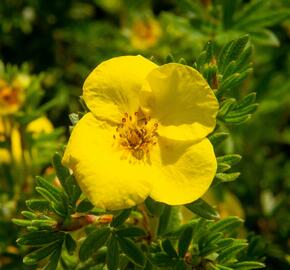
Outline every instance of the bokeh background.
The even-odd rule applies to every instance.
[[[250,121],[241,126],[233,126],[230,131],[232,135],[217,149],[222,153],[238,153],[244,156],[239,166],[241,175],[237,181],[224,185],[207,196],[218,208],[222,215],[237,215],[245,219],[245,234],[251,234],[260,244],[260,249],[266,257],[267,269],[290,269],[290,125],[290,0],[284,0],[243,0],[158,0],[154,1],[128,0],[0,0],[0,88],[2,79],[7,81],[18,74],[27,75],[26,79],[33,85],[27,93],[26,101],[19,113],[15,114],[17,132],[11,138],[15,151],[14,156],[27,163],[16,173],[9,160],[2,151],[0,173],[0,269],[26,269],[21,262],[22,251],[14,244],[20,229],[11,224],[10,219],[15,216],[24,208],[24,199],[29,197],[33,191],[33,176],[38,173],[49,174],[51,154],[57,149],[61,149],[69,134],[70,113],[82,110],[82,104],[79,98],[83,81],[90,71],[101,61],[116,56],[130,54],[140,54],[162,64],[170,54],[176,59],[183,58],[185,62],[192,64],[208,40],[215,41],[217,50],[228,41],[248,33],[254,48],[252,60],[254,71],[241,88],[235,93],[236,97],[241,97],[252,91],[257,92],[258,109]],[[18,136],[25,150],[21,151],[17,150]],[[25,88],[25,78],[21,77],[21,88]]]

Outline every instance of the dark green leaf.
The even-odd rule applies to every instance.
[[[118,241],[121,249],[128,257],[132,262],[140,266],[144,266],[145,262],[145,258],[143,253],[139,248],[133,241],[126,238],[122,238],[118,237]]]
[[[243,220],[237,217],[233,216],[229,216],[224,219],[217,222],[210,227],[211,232],[231,232],[235,229],[239,227],[240,227],[243,222]]]
[[[240,161],[242,157],[240,155],[236,154],[228,154],[230,155],[226,155],[217,157],[218,164],[219,163],[225,163],[231,166],[235,165],[236,164],[240,162],[238,161]]]
[[[65,245],[67,250],[70,255],[72,255],[74,251],[75,251],[77,246],[76,242],[68,232],[65,237]]]
[[[211,142],[212,143],[214,147],[216,147],[227,138],[228,138],[229,134],[230,133],[221,133],[223,132],[216,133],[216,132],[212,134],[208,137]]]
[[[146,208],[147,208],[150,213],[150,214],[154,215],[159,216],[161,215],[164,209],[165,205],[165,204],[160,203],[153,200],[151,197],[147,197],[147,199],[145,201]]]
[[[19,219],[14,218],[13,220],[12,218],[12,222],[17,225],[20,226],[25,226],[23,227],[30,226],[32,225],[32,221],[31,220],[27,220]]]
[[[107,240],[110,235],[110,228],[106,227],[104,228],[98,229],[89,234],[85,240],[82,244],[80,248],[79,255],[80,260],[83,261],[87,260],[88,258],[105,244]]]
[[[31,232],[21,236],[17,241],[18,244],[21,245],[38,246],[46,244],[48,244],[57,240],[62,240],[64,236],[64,233],[60,232],[42,231],[37,231],[35,232]]]
[[[60,154],[58,153],[56,153],[53,157],[52,161],[54,169],[55,169],[56,173],[57,176],[59,180],[63,187],[66,191],[67,192],[69,191],[69,187],[67,185],[66,180],[70,175],[69,170],[65,167],[63,166],[61,162],[62,158]],[[70,195],[69,192],[68,195]]]
[[[49,259],[49,261],[47,265],[45,266],[44,270],[56,270],[57,268],[58,263],[61,255],[61,250],[62,252],[61,244],[52,254]]]
[[[168,206],[170,205],[165,205],[163,212],[160,217],[157,231],[157,235],[162,235],[166,233],[168,229],[168,223],[169,225],[171,215],[172,207]]]
[[[224,264],[225,263],[233,258],[244,249],[246,248],[248,244],[246,243],[238,243],[240,244],[236,244],[230,247],[228,247],[224,249],[219,253],[218,260],[219,262]]]
[[[182,233],[179,240],[178,245],[178,252],[179,256],[183,258],[185,255],[190,245],[191,239],[192,241],[193,232],[193,228],[191,227],[187,227]]]
[[[177,254],[170,240],[168,239],[164,239],[166,240],[162,241],[162,247],[165,252],[171,257],[177,257]]]
[[[118,227],[122,225],[129,217],[131,213],[131,208],[129,208],[124,210],[116,216],[115,215],[112,221],[111,224],[112,227]]]
[[[29,219],[33,219],[37,217],[38,216],[34,213],[29,211],[22,211],[21,214],[25,217]]]
[[[161,267],[169,267],[171,268],[175,266],[177,262],[176,258],[173,258],[164,253],[155,253],[154,255],[153,253],[151,260],[154,265]]]
[[[185,206],[194,213],[206,219],[218,219],[219,217],[219,215],[217,211],[206,202],[202,199],[199,199],[193,202],[194,203],[186,204]]]
[[[108,244],[107,257],[106,259],[107,263],[108,270],[114,270],[118,269],[119,261],[119,249],[118,242],[116,237],[112,235]]]
[[[30,253],[24,257],[23,262],[24,264],[31,265],[37,264],[39,261],[47,257],[55,251],[60,245],[61,247],[62,242],[58,241],[56,241],[49,245],[45,246]]]
[[[177,270],[186,270],[187,269],[186,265],[184,261],[178,261],[177,264],[176,264],[174,269]]]
[[[146,232],[142,229],[138,227],[127,227],[129,228],[124,228],[120,229],[116,232],[119,237],[142,237],[146,236]]]
[[[76,211],[78,212],[85,213],[93,209],[94,207],[94,205],[87,199],[85,199],[81,201],[77,207]]]

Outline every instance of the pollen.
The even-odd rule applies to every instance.
[[[136,159],[141,161],[144,157],[149,155],[152,148],[157,142],[157,138],[158,122],[150,120],[149,116],[145,116],[142,112],[136,112],[132,115],[127,114],[126,112],[121,120],[119,125],[116,130],[116,134],[113,135],[114,142],[116,143],[119,149],[124,150]]]

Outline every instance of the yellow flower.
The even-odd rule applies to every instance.
[[[9,153],[7,149],[2,148],[2,150],[0,147],[0,163],[11,163],[10,154],[13,155],[14,160],[18,162],[21,160],[22,156],[22,151],[21,138],[20,134],[19,129],[15,126],[11,128],[11,126],[7,126],[10,130],[11,149],[11,153]],[[29,123],[26,129],[26,131],[32,133],[33,136],[37,138],[41,133],[43,133],[47,134],[52,132],[54,128],[52,124],[49,119],[44,116],[43,116],[36,119]],[[3,142],[5,140],[4,131],[5,133],[3,119],[0,118],[0,142]]]
[[[24,90],[29,86],[30,82],[30,78],[28,75],[24,74],[18,74],[9,85],[5,80],[1,79],[0,80],[0,115],[5,115],[13,113],[19,110],[23,103],[25,98]]]
[[[132,27],[131,34],[131,45],[137,49],[144,50],[153,47],[157,43],[160,38],[161,34],[161,27],[158,21],[152,18],[151,19],[143,20],[136,20],[133,25]]]
[[[83,97],[90,111],[76,125],[69,140],[63,159],[63,164],[71,168],[80,186],[89,199],[98,207],[108,209],[120,209],[133,206],[144,201],[147,196],[151,196],[154,200],[173,205],[178,205],[191,202],[201,197],[210,185],[214,177],[217,165],[212,145],[206,137],[215,128],[218,103],[213,92],[199,72],[189,66],[173,63],[159,66],[141,56],[122,56],[103,62],[89,75],[84,84],[83,91]]]

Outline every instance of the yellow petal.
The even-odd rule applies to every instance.
[[[214,177],[217,166],[215,155],[211,144],[208,139],[204,139],[198,143],[193,144],[175,141],[164,138],[160,138],[158,143],[159,147],[152,154],[152,164],[157,167],[159,167],[160,173],[159,179],[155,179],[153,183],[153,189],[150,195],[155,200],[166,203],[170,205],[179,205],[189,203],[198,199],[207,191]]]
[[[151,189],[150,179],[151,171],[149,166],[143,163],[132,164],[126,159],[122,158],[122,151],[117,151],[114,145],[114,141],[113,137],[115,129],[104,121],[97,120],[92,113],[88,113],[81,119],[73,130],[66,149],[63,159],[63,164],[72,169],[77,180],[81,188],[91,202],[97,207],[113,210],[130,207],[142,202],[148,195]]]
[[[86,80],[83,87],[83,97],[88,107],[94,115],[100,119],[113,121],[114,122],[119,122],[125,113],[132,114],[138,110],[139,106],[139,94],[143,81],[151,70],[157,67],[157,65],[145,58],[139,55],[140,56],[124,56],[113,58],[103,62],[92,71]]]
[[[207,136],[214,128],[216,124],[216,117],[218,110],[218,102],[213,92],[206,81],[198,71],[188,66],[174,63],[170,63],[159,67],[155,69],[149,74],[143,87],[142,103],[145,109],[149,110],[152,118],[156,118],[160,122],[160,126],[158,132],[162,136],[176,140],[199,140]]]

